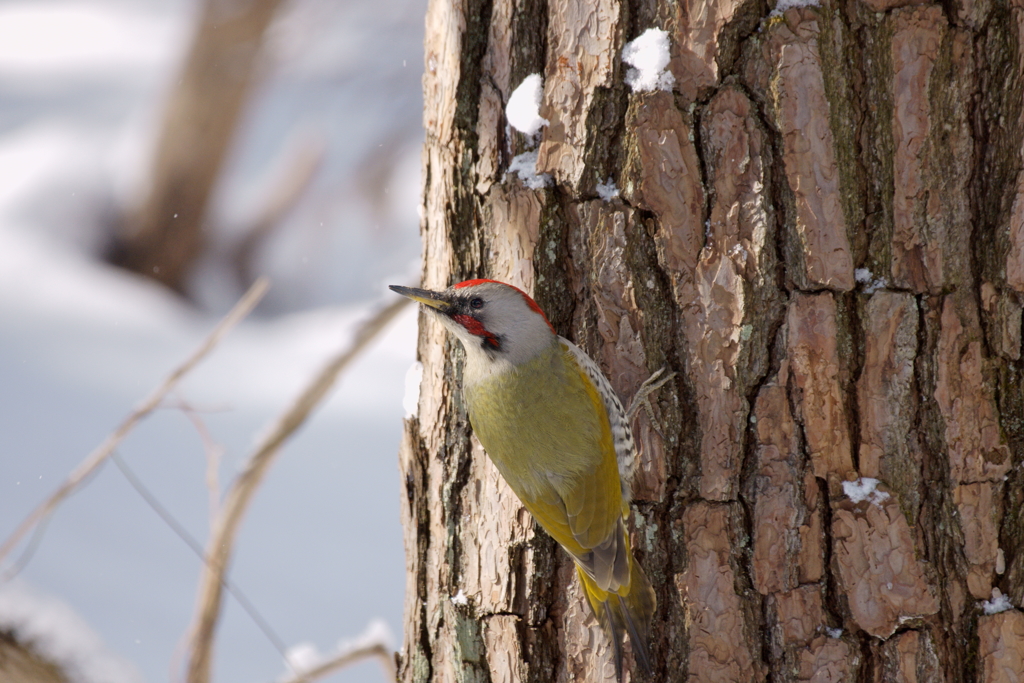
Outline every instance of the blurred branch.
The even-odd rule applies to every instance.
[[[241,287],[247,287],[254,279],[257,252],[297,203],[311,183],[322,164],[326,153],[326,144],[321,137],[316,140],[296,144],[287,165],[288,169],[284,176],[271,184],[274,189],[261,214],[239,242],[232,257],[235,272]]]
[[[211,520],[216,518],[219,508],[220,493],[219,476],[220,462],[225,450],[223,446],[215,441],[198,412],[186,402],[182,401],[179,408],[196,430],[203,444],[207,467],[206,472],[206,483],[209,499],[209,516]]]
[[[251,312],[269,288],[267,279],[259,279],[214,329],[199,348],[183,363],[179,366],[71,473],[62,485],[34,510],[30,513],[0,547],[0,564],[28,532],[44,519],[64,500],[78,488],[83,481],[111,456],[114,450],[139,422],[159,406],[166,395],[177,385],[179,381],[213,350],[227,333]]]
[[[368,657],[378,657],[385,672],[387,681],[395,681],[397,677],[397,669],[395,664],[393,651],[383,642],[364,643],[360,643],[344,649],[331,658],[306,671],[297,674],[290,678],[284,679],[283,683],[309,683],[332,673],[346,666]]]
[[[270,427],[229,489],[207,546],[206,561],[200,582],[198,602],[190,639],[187,683],[209,683],[215,629],[221,610],[223,582],[230,560],[237,531],[251,499],[283,443],[308,417],[312,411],[324,398],[340,374],[397,314],[408,300],[400,298],[382,309],[358,329],[351,344],[332,358],[292,404]]]
[[[110,457],[126,479],[147,504],[162,520],[196,555],[201,561],[205,561],[204,551],[201,545],[154,495],[115,450]],[[238,602],[257,626],[283,657],[287,657],[287,647],[268,622],[238,586],[225,577],[223,581],[225,588]]]
[[[140,207],[126,217],[109,255],[111,262],[158,281],[181,293],[186,277],[205,246],[204,221],[212,191],[227,154],[252,85],[264,35],[283,0],[206,0],[182,74],[169,98],[151,171],[152,182]]]

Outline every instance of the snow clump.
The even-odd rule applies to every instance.
[[[423,364],[419,361],[415,361],[409,368],[405,376],[405,388],[402,402],[406,418],[413,418],[417,413],[420,394],[420,390],[423,374]]]
[[[610,178],[604,183],[597,183],[596,190],[599,196],[603,201],[608,202],[620,196],[620,192],[612,178]]]
[[[864,477],[851,482],[847,481],[842,483],[844,494],[854,503],[858,503],[866,500],[875,505],[880,507],[881,502],[889,498],[889,493],[876,490],[880,480],[874,478]]]
[[[539,115],[539,107],[541,103],[543,90],[543,80],[541,74],[532,74],[525,78],[510,96],[505,111],[507,120],[512,127],[528,136],[535,136],[543,126],[547,126],[550,122]]]
[[[536,150],[527,152],[513,158],[509,165],[508,173],[516,173],[528,189],[541,189],[550,185],[552,180],[550,174],[537,174],[536,169],[538,154]]]
[[[886,287],[887,284],[883,278],[875,278],[872,272],[866,268],[859,268],[854,271],[855,281],[865,286],[863,293],[870,294],[879,289]]]
[[[991,600],[982,602],[982,608],[985,615],[992,615],[1012,609],[1013,605],[1008,596],[1002,594],[998,588],[993,588]]]
[[[675,81],[671,72],[665,70],[670,60],[670,46],[667,32],[661,29],[651,28],[623,48],[622,59],[633,68],[628,69],[625,80],[634,92],[658,90],[670,90]]]
[[[779,0],[774,10],[768,15],[771,17],[779,17],[787,10],[796,7],[816,7],[820,6],[819,0]]]

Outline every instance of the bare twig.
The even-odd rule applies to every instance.
[[[243,470],[229,488],[218,519],[214,521],[212,535],[207,545],[206,562],[201,578],[196,613],[190,635],[190,656],[187,671],[187,683],[209,683],[215,627],[221,607],[224,577],[230,560],[237,531],[251,498],[265,475],[284,441],[304,422],[312,411],[324,398],[342,371],[396,315],[408,300],[400,298],[379,311],[376,315],[361,326],[350,346],[331,359],[294,402],[268,429],[249,458]]]
[[[311,683],[348,665],[367,657],[378,657],[384,670],[388,681],[395,681],[397,677],[397,670],[394,660],[394,654],[384,643],[373,643],[348,649],[323,662],[310,670],[302,672],[286,680],[282,683]]]
[[[58,505],[77,489],[86,478],[111,456],[114,450],[139,422],[159,406],[166,395],[176,386],[178,382],[215,348],[228,331],[249,314],[267,291],[270,283],[265,279],[260,279],[254,284],[208,336],[201,346],[183,363],[179,366],[91,453],[69,475],[65,482],[41,504],[29,514],[0,547],[0,563],[33,527],[52,512]]]
[[[205,561],[204,551],[201,545],[170,512],[145,485],[115,449],[111,458],[126,479],[147,504],[178,537],[192,550],[201,561]],[[225,577],[224,582],[225,589],[233,596],[271,643],[283,657],[287,657],[287,647],[271,626],[239,587]]]
[[[225,450],[221,444],[217,443],[208,429],[198,411],[186,402],[182,400],[178,407],[185,416],[193,425],[201,439],[206,457],[207,466],[206,471],[206,482],[209,499],[209,517],[211,521],[216,518],[219,507],[220,489],[218,473],[221,459]]]

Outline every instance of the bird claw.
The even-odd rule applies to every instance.
[[[652,421],[655,422],[652,407],[649,400],[650,395],[676,376],[676,372],[670,372],[662,376],[666,372],[667,366],[665,366],[656,371],[645,380],[641,385],[634,396],[626,412],[626,416],[629,424],[632,424],[640,408],[644,407]]]

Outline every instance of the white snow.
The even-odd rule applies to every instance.
[[[552,179],[549,174],[537,174],[536,167],[539,153],[535,150],[523,153],[513,158],[509,165],[508,173],[516,173],[528,189],[541,189],[551,185]]]
[[[354,651],[372,647],[381,646],[389,650],[393,649],[394,635],[383,619],[372,619],[363,632],[354,638],[343,638],[339,640],[334,650],[323,654],[313,643],[303,642],[288,648],[286,652],[285,671],[277,680],[294,680],[295,676],[304,674],[324,664]]]
[[[420,73],[425,0],[286,3],[271,29],[261,75],[210,209],[211,262],[201,264],[191,292],[202,305],[193,307],[154,284],[101,263],[115,208],[140,200],[168,94],[204,3],[194,0],[6,0],[0,3],[0,73],[5,101],[0,149],[0,427],[5,446],[0,460],[0,538],[5,537],[203,338],[241,291],[226,266],[232,245],[252,224],[306,142],[325,154],[319,172],[254,265],[273,280],[269,297],[186,379],[168,405],[147,418],[125,441],[119,455],[200,543],[209,531],[206,444],[175,404],[193,405],[224,455],[218,475],[222,490],[249,451],[254,433],[278,415],[330,355],[347,344],[356,326],[384,302],[382,279],[419,255]],[[331,397],[284,447],[250,508],[233,561],[233,578],[279,634],[321,644],[360,630],[375,613],[401,625],[403,568],[395,460],[401,433],[403,379],[414,358],[417,314],[411,305],[346,371]],[[85,681],[129,683],[166,680],[194,608],[198,560],[110,465],[56,511],[21,577],[72,606],[79,620],[38,600],[25,609],[11,603],[10,586],[0,586],[0,623],[31,632]],[[222,683],[271,680],[282,654],[257,632],[250,619],[229,597],[219,629],[214,679]],[[332,675],[332,683],[381,680],[372,661]],[[351,562],[352,547],[359,547],[363,562]]]
[[[789,9],[797,7],[816,7],[820,6],[819,0],[779,0],[774,10],[770,13],[769,17],[777,17]]]
[[[543,126],[547,126],[550,122],[539,115],[539,107],[541,103],[543,91],[543,77],[539,74],[533,74],[526,77],[510,96],[506,108],[506,116],[509,123],[512,127],[529,136],[535,136]]]
[[[887,286],[887,284],[884,278],[875,278],[872,272],[866,268],[857,268],[854,273],[856,282],[865,286],[863,290],[864,294],[870,294],[878,290]]]
[[[354,639],[343,639],[338,642],[337,651],[340,653],[379,645],[393,650],[394,636],[386,621],[382,619],[372,619],[363,632]]]
[[[620,192],[612,178],[610,178],[604,183],[598,183],[596,189],[598,194],[601,199],[608,202],[620,196]]]
[[[881,502],[889,498],[889,494],[885,492],[877,490],[879,480],[874,478],[865,477],[852,481],[846,481],[842,483],[844,494],[854,503],[858,503],[866,500],[875,505],[880,507]]]
[[[82,683],[140,683],[143,679],[141,673],[128,662],[107,650],[101,639],[71,607],[53,596],[45,595],[22,580],[15,579],[9,582],[0,583],[0,630],[13,632],[21,643],[30,647],[43,657],[57,664],[69,675],[70,679]]]
[[[286,650],[286,665],[297,674],[308,672],[317,666],[323,661],[323,657],[315,645],[307,642],[303,642],[290,647]]]
[[[83,0],[44,2],[22,0],[0,4],[0,75],[23,77],[29,76],[80,75],[86,72],[109,72],[113,70],[141,70],[159,67],[175,56],[177,48],[189,35],[190,27],[186,16],[169,12],[145,12],[130,6],[113,7]]]
[[[468,598],[461,587],[455,596],[452,596],[450,599],[453,604],[457,605],[464,606],[468,604]]]
[[[625,80],[634,92],[658,90],[670,90],[675,82],[674,77],[670,72],[665,70],[670,61],[670,44],[667,32],[661,29],[651,28],[625,46],[621,58],[633,68],[628,69]]]
[[[423,366],[421,362],[415,361],[409,368],[406,373],[405,380],[405,392],[403,396],[403,404],[406,419],[417,415],[420,392],[420,387],[423,375]]]
[[[992,590],[991,600],[982,602],[981,605],[985,615],[991,615],[1010,610],[1014,607],[1008,596],[1003,595],[999,589],[994,587]]]

